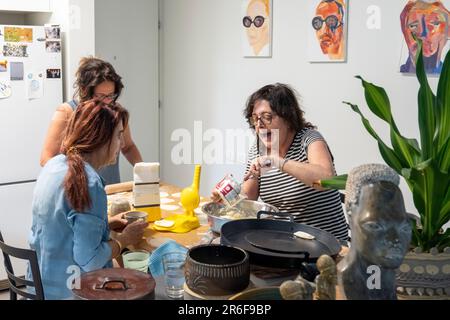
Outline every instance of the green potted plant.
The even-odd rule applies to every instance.
[[[352,110],[360,115],[363,125],[371,136],[377,141],[380,152],[386,164],[395,170],[399,175],[403,177],[412,193],[415,206],[420,216],[420,225],[414,223],[412,239],[412,251],[408,253],[398,273],[397,282],[405,296],[436,298],[450,296],[450,228],[443,232],[442,227],[450,221],[450,50],[446,56],[435,95],[429,85],[424,66],[422,48],[422,42],[418,40],[419,45],[416,63],[416,73],[420,86],[418,94],[418,118],[420,133],[420,146],[417,140],[404,137],[400,132],[392,116],[390,102],[386,91],[382,88],[366,81],[360,75],[365,94],[365,98],[370,111],[389,125],[390,130],[391,148],[381,139],[357,105],[345,102]],[[319,181],[323,187],[345,189],[346,175],[327,180]],[[424,260],[429,258],[433,261]],[[429,286],[424,283],[430,282]]]

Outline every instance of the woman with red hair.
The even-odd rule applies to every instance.
[[[122,248],[139,242],[148,223],[136,222],[125,227],[115,240],[110,239],[110,229],[122,228],[127,222],[119,218],[108,222],[107,209],[107,199],[104,189],[104,182],[97,172],[101,168],[115,163],[123,140],[123,135],[128,123],[128,112],[118,105],[112,102],[108,104],[98,100],[90,100],[81,104],[74,112],[68,124],[62,143],[61,154],[54,157],[46,163],[36,183],[32,205],[33,221],[30,239],[30,247],[36,251],[40,268],[46,299],[66,299],[72,296],[71,291],[73,272],[81,273],[112,266],[111,260],[120,255]]]

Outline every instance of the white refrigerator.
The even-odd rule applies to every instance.
[[[40,154],[48,127],[55,110],[63,101],[62,82],[61,36],[59,26],[15,26],[0,25],[0,229],[7,244],[24,248],[28,248],[28,237],[32,222],[31,207],[34,186],[40,171]],[[6,273],[4,269],[3,256],[0,254],[0,290],[6,285]],[[26,263],[13,262],[16,274],[25,275],[26,269]]]

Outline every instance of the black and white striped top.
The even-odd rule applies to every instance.
[[[259,178],[259,194],[262,201],[275,206],[282,212],[288,212],[294,215],[295,222],[302,223],[322,229],[331,233],[338,239],[348,240],[348,229],[341,203],[339,192],[336,190],[330,190],[320,191],[306,185],[294,177],[277,169],[272,169]],[[305,128],[297,132],[285,158],[301,162],[308,162],[307,155],[308,146],[315,141],[325,141],[321,134],[314,129]],[[256,141],[249,151],[246,172],[248,172],[252,161],[259,156]]]

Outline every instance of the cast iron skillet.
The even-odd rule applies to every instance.
[[[316,262],[319,257],[324,254],[334,257],[340,252],[341,246],[337,239],[331,234],[320,229],[302,224],[295,223],[292,215],[288,213],[274,213],[263,211],[257,213],[257,219],[242,219],[230,221],[224,224],[221,229],[221,244],[238,247],[242,248],[249,253],[251,264],[268,267],[283,268],[300,268],[304,267],[304,263]],[[259,219],[262,214],[281,216],[285,216],[290,218],[291,222],[277,220]],[[298,231],[306,232],[314,236],[315,240],[307,240],[296,237],[293,234]]]

